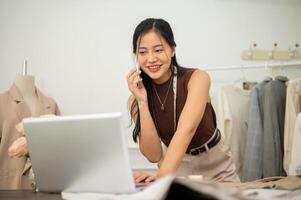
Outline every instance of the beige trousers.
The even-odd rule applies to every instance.
[[[217,144],[212,148],[206,151],[194,156],[193,155],[185,154],[181,164],[176,173],[178,176],[197,175],[203,175],[204,178],[219,182],[241,182],[236,172],[236,168],[231,155],[230,148],[226,144],[222,137],[218,144]]]

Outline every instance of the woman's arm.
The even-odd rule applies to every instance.
[[[160,177],[171,173],[175,173],[179,166],[191,141],[200,122],[203,116],[207,102],[209,101],[209,96],[210,80],[209,75],[205,72],[200,70],[196,70],[192,75],[189,81],[188,86],[188,93],[186,101],[183,109],[180,115],[176,131],[168,147],[166,155],[158,172],[157,177]]]
[[[141,128],[139,136],[139,145],[141,153],[151,162],[157,162],[161,159],[162,153],[161,142],[159,137],[148,107],[147,96],[146,90],[143,85],[141,78],[140,81],[137,77],[139,74],[134,67],[129,73],[127,77],[128,81],[128,86],[133,95],[129,99],[129,108],[131,108],[134,101],[136,99],[139,108],[140,120],[140,126]],[[137,116],[131,116],[136,124]],[[135,111],[131,113],[137,113],[137,110],[133,110]]]
[[[144,102],[140,102],[139,104],[138,102],[139,108],[140,118],[141,130],[139,140],[139,144],[141,153],[151,162],[159,162],[161,158],[162,154],[162,152],[161,141],[159,137],[154,123],[149,110],[148,105],[148,104]]]
[[[148,107],[147,102],[141,102],[137,104],[139,105],[140,122],[141,128],[139,136],[139,145],[141,153],[151,162],[158,162],[161,158],[162,155],[161,142],[152,118],[149,111]],[[129,109],[133,103],[135,99],[132,95],[129,99]],[[137,114],[135,116],[131,116],[134,121],[135,124],[137,120]],[[137,108],[133,111],[133,113],[137,113]]]

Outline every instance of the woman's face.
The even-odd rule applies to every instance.
[[[141,37],[140,44],[137,49],[137,59],[139,64],[141,68],[149,77],[153,79],[154,82],[158,84],[163,83],[168,80],[171,74],[171,70],[170,67],[171,63],[171,59],[175,52],[175,49],[170,47],[163,37],[154,31],[150,31],[145,34]]]

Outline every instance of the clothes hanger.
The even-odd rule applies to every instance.
[[[266,61],[264,67],[265,75],[265,79],[270,78],[274,79],[273,78],[272,73],[269,66],[269,63],[270,62]]]
[[[280,75],[286,77],[287,77],[286,70],[283,69],[286,67],[280,67]]]
[[[246,77],[245,73],[245,69],[243,65],[242,66],[241,71],[243,75],[243,79],[242,86],[243,84],[243,89],[248,90],[252,89],[257,83],[256,81],[249,81]]]
[[[245,74],[244,65],[241,65],[241,72],[243,77],[242,78],[243,83],[244,82],[248,82],[248,81]]]
[[[244,66],[242,65],[241,64],[240,69],[239,67],[242,77],[234,81],[234,83],[240,83],[244,81],[246,81],[246,77],[244,71]]]
[[[239,87],[245,90],[250,90],[253,86],[257,84],[257,82],[249,81],[246,76],[245,72],[245,68],[244,65],[241,65],[240,67],[240,71],[242,76],[241,78],[235,81],[234,80],[234,85],[238,85],[236,84],[240,85]]]

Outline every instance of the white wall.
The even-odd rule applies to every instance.
[[[133,64],[133,57],[131,51],[132,34],[136,25],[143,19],[147,17],[161,17],[169,21],[173,28],[177,45],[177,56],[180,64],[187,67],[208,67],[243,64],[240,58],[241,51],[255,42],[262,48],[271,49],[274,42],[279,43],[279,48],[286,49],[296,43],[301,44],[301,1],[297,0],[174,0],[154,0],[150,1],[132,0],[0,0],[0,92],[7,90],[11,85],[17,73],[21,73],[23,59],[28,59],[29,73],[35,76],[37,86],[56,100],[64,114],[81,114],[102,112],[121,111],[126,113],[126,101],[129,94],[125,80],[126,73]],[[215,92],[218,84],[239,79],[241,75],[240,71],[222,72],[211,72],[213,101],[215,98]],[[248,79],[260,81],[266,74],[263,70],[246,70]],[[298,67],[285,69],[283,73],[291,78],[301,76],[301,71]]]

